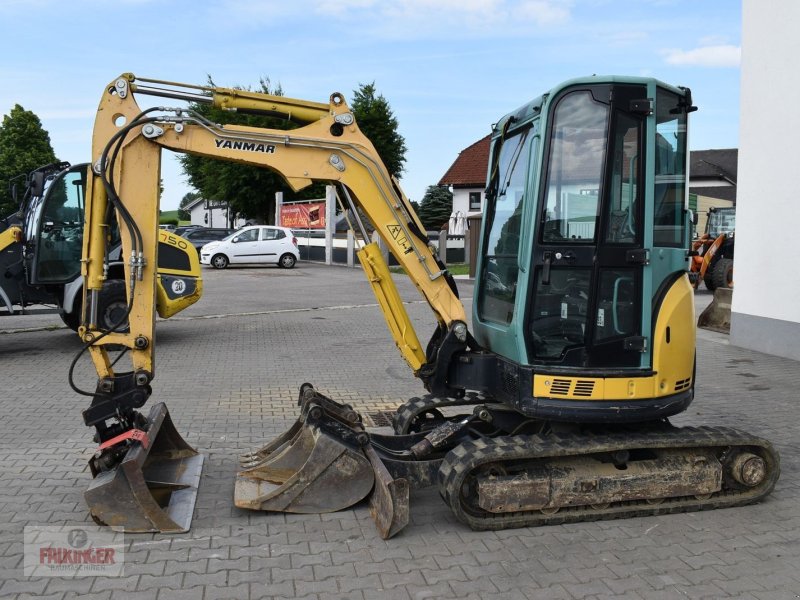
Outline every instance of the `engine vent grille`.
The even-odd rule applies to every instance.
[[[570,391],[571,383],[571,379],[554,379],[551,386],[551,393],[554,395],[559,395],[568,396]]]
[[[578,380],[554,378],[550,387],[550,392],[553,396],[557,396],[587,398],[592,396],[595,385],[595,381],[589,380]]]
[[[691,384],[691,378],[685,378],[687,379],[680,380],[675,383],[675,391],[682,391],[689,388]]]

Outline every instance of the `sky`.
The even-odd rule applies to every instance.
[[[349,99],[361,83],[373,83],[390,104],[408,148],[401,185],[410,199],[420,201],[428,185],[436,185],[461,150],[489,133],[493,122],[566,79],[595,74],[640,75],[691,88],[698,111],[691,115],[690,147],[694,150],[738,147],[741,10],[740,0],[342,0],[69,0],[0,0],[0,113],[6,116],[17,103],[39,115],[59,159],[75,163],[89,160],[94,116],[104,87],[122,73],[193,84],[205,84],[209,74],[219,86],[257,86],[261,77],[281,86],[286,96],[327,103],[330,93],[341,92]],[[165,152],[162,169],[164,188],[161,209],[174,209],[190,188],[174,156]],[[143,97],[140,107],[165,104],[162,99]]]

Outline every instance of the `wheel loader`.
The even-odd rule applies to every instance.
[[[83,280],[80,271],[84,217],[83,206],[88,165],[59,162],[39,167],[25,177],[25,187],[18,212],[0,220],[0,315],[58,313],[64,323],[76,332],[80,324],[83,305]],[[165,233],[158,242],[166,247],[161,253],[156,311],[164,319],[193,304],[200,298],[202,287],[199,263],[196,256],[192,265],[191,255],[180,265],[169,260],[169,246],[189,245],[183,238]],[[124,328],[127,302],[118,230],[112,220],[104,282],[97,301],[97,324],[101,329],[110,330],[119,324]],[[165,289],[178,280],[179,294]]]
[[[779,476],[779,456],[768,441],[728,427],[675,427],[668,420],[688,408],[694,396],[696,362],[693,293],[687,274],[687,117],[694,109],[690,91],[649,78],[597,76],[567,81],[502,117],[494,126],[470,328],[453,279],[434,253],[417,214],[366,138],[341,93],[322,103],[225,88],[195,86],[125,74],[111,81],[103,91],[94,128],[83,262],[90,309],[101,286],[108,214],[113,211],[120,223],[129,299],[129,332],[101,332],[88,320],[79,330],[100,376],[84,418],[100,444],[90,464],[94,479],[85,498],[96,521],[129,531],[183,531],[189,527],[204,459],[180,437],[163,402],[145,416],[137,410],[147,402],[153,377],[153,319],[160,153],[164,149],[258,166],[278,172],[295,191],[318,181],[331,182],[361,244],[358,256],[401,355],[429,393],[399,406],[390,436],[367,429],[356,407],[329,398],[307,383],[300,388],[298,420],[281,436],[243,454],[235,482],[234,505],[252,510],[309,513],[333,511],[367,500],[382,538],[397,534],[408,523],[410,490],[435,485],[457,518],[473,529],[495,529],[739,506],[768,496]],[[431,308],[435,325],[427,345],[420,342],[377,245],[369,242],[363,219],[368,219]],[[193,103],[207,103],[230,111],[283,116],[295,124],[289,131],[216,124],[192,109]],[[127,346],[132,368],[125,373],[112,369],[108,344]],[[138,107],[145,95],[181,101],[181,107]]]
[[[703,282],[709,291],[713,291],[719,288],[733,288],[733,266],[735,243],[735,207],[711,207],[708,212],[705,232],[692,243],[690,270],[690,280],[696,288]]]

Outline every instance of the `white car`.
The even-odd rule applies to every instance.
[[[200,249],[200,263],[219,269],[224,269],[230,264],[276,264],[283,268],[292,268],[300,257],[296,238],[290,229],[282,227],[270,226],[249,226],[241,229],[219,241],[213,241],[206,244]]]

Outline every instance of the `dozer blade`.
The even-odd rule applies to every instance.
[[[239,472],[235,484],[235,505],[241,508],[298,513],[317,513],[332,512],[346,508],[365,498],[373,487],[374,477],[371,465],[360,449],[345,444],[318,428],[306,425],[301,427],[290,442],[256,466]]]
[[[369,500],[370,512],[382,539],[388,539],[392,537],[407,525],[409,520],[410,488],[408,480],[404,478],[393,478],[373,448],[369,446],[364,450],[373,469],[375,480],[375,485]]]
[[[174,426],[165,405],[159,402],[150,411],[144,442],[133,442],[115,467],[107,470],[98,470],[93,460],[90,465],[94,478],[84,496],[95,522],[126,532],[149,532],[178,533],[189,531],[196,501],[204,457],[186,443]]]

